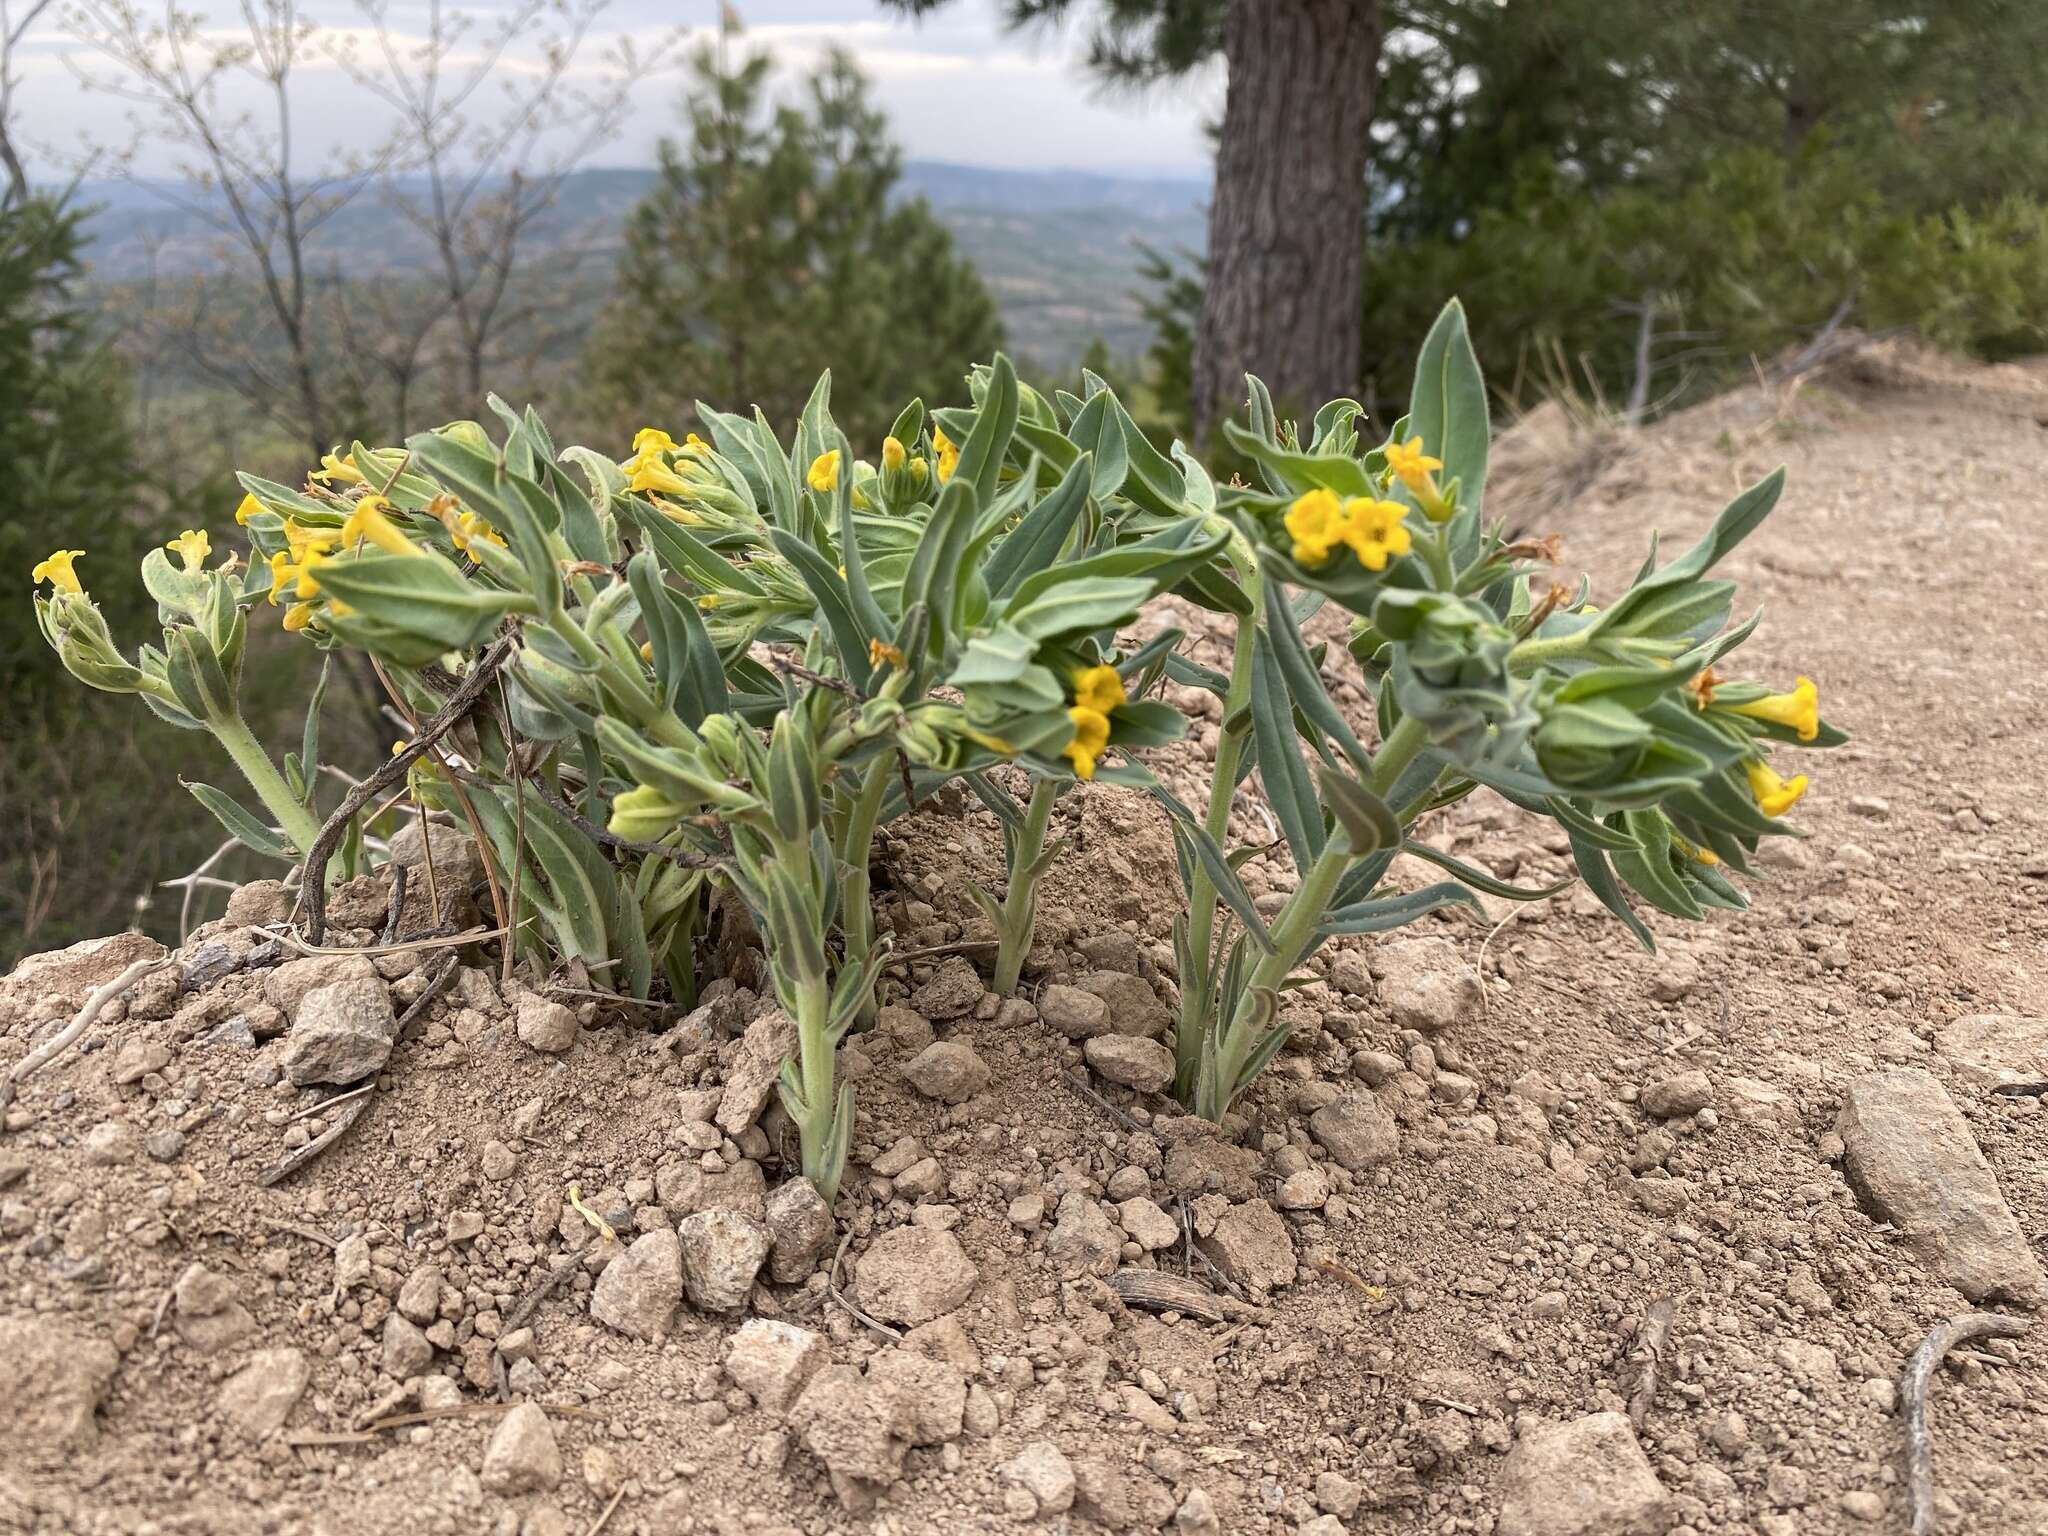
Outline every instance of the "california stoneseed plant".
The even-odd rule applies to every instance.
[[[416,734],[372,780],[467,822],[483,849],[506,940],[536,967],[574,963],[620,994],[691,1000],[712,914],[743,905],[799,1042],[780,1084],[808,1178],[833,1196],[853,1125],[851,1086],[834,1083],[834,1047],[871,1017],[886,948],[873,923],[868,867],[876,828],[957,777],[1002,820],[1009,868],[1002,894],[978,893],[996,937],[995,986],[1013,991],[1031,935],[1054,800],[1094,781],[1147,789],[1170,819],[1189,905],[1178,926],[1178,1096],[1217,1122],[1284,1042],[1279,1000],[1302,962],[1332,935],[1384,932],[1448,904],[1553,894],[1504,884],[1410,836],[1420,816],[1484,787],[1563,826],[1587,886],[1648,946],[1630,895],[1680,918],[1744,903],[1731,879],[1807,786],[1771,767],[1774,746],[1833,746],[1810,681],[1778,694],[1720,671],[1757,619],[1728,628],[1735,589],[1710,570],[1771,511],[1779,476],[1742,495],[1689,552],[1661,566],[1654,549],[1628,590],[1604,606],[1540,580],[1550,548],[1507,541],[1483,514],[1489,428],[1484,385],[1454,303],[1423,348],[1410,414],[1369,445],[1354,401],[1325,405],[1306,434],[1278,423],[1257,380],[1230,443],[1258,467],[1261,484],[1219,486],[1183,448],[1161,455],[1101,381],[1042,398],[1000,357],[970,376],[968,405],[905,408],[869,460],[834,425],[824,379],[785,440],[765,418],[696,407],[704,437],[644,429],[624,461],[554,444],[539,417],[492,402],[500,432],[463,421],[386,448],[336,450],[299,490],[244,475],[247,563],[189,531],[144,564],[165,636],[131,663],[116,647],[65,550],[35,568],[42,629],[74,675],[220,738],[261,809],[203,785],[193,792],[250,848],[288,862],[331,847],[330,874],[376,861],[370,808],[325,831],[314,804],[317,698],[301,753],[274,768],[233,708],[249,615],[272,608],[311,644],[363,652]],[[1211,793],[1199,812],[1172,797],[1135,754],[1179,737],[1186,720],[1152,693],[1167,676],[1217,693],[1225,710]],[[1254,769],[1300,879],[1269,924],[1236,873],[1257,850],[1226,847],[1232,798]],[[1235,628],[1228,676],[1181,655],[1178,630],[1125,650],[1118,633],[1164,592],[1180,593]],[[1377,704],[1373,748],[1334,705],[1323,675],[1354,664]],[[1378,891],[1400,851],[1434,862],[1448,878],[1417,891]],[[1329,603],[1349,617],[1349,651],[1308,639],[1310,619]]]

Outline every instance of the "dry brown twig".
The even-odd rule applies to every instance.
[[[1928,1418],[1928,1394],[1933,1376],[1947,1354],[1958,1345],[1983,1337],[2019,1337],[2030,1329],[2030,1320],[1997,1313],[1980,1312],[1961,1315],[1937,1326],[1909,1358],[1900,1380],[1906,1449],[1910,1528],[1914,1536],[1931,1536],[1937,1530],[1932,1436]]]
[[[116,976],[93,991],[82,1008],[69,1024],[16,1064],[0,1088],[0,1109],[11,1104],[20,1083],[61,1054],[89,1028],[104,1009],[139,981],[172,963],[176,956],[168,954],[135,961]]]

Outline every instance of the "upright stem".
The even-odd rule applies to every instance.
[[[314,847],[321,825],[291,791],[267,753],[238,715],[224,720],[210,720],[207,724],[250,786],[296,850],[302,854]]]
[[[1230,721],[1246,712],[1252,692],[1257,634],[1258,577],[1248,576],[1245,585],[1254,605],[1254,614],[1238,619],[1230,678],[1223,705],[1223,725],[1220,731],[1205,823],[1206,832],[1221,846],[1226,838],[1247,725],[1233,731]],[[1218,902],[1217,892],[1204,866],[1196,863],[1189,889],[1189,953],[1198,964],[1208,963]]]
[[[830,1032],[830,989],[824,976],[806,977],[799,984],[795,1002],[799,1063],[806,1110],[799,1123],[803,1170],[828,1203],[835,1199],[841,1169],[834,1165],[836,1107],[834,1050]]]
[[[1038,874],[1035,867],[1041,855],[1053,805],[1060,791],[1057,782],[1043,778],[1036,781],[1026,809],[1025,821],[1012,846],[993,985],[998,996],[1015,992],[1034,928]]]
[[[876,939],[868,871],[875,831],[895,760],[893,752],[877,753],[867,766],[846,825],[839,856],[847,871],[842,885],[841,924],[845,942],[844,964],[851,969],[864,965]],[[862,1028],[871,1023],[876,1009],[872,995],[863,1003],[860,1021]]]

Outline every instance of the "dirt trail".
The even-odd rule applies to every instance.
[[[172,966],[25,1087],[0,1142],[0,1531],[752,1533],[1165,1530],[1264,1533],[1864,1532],[1906,1529],[1895,1383],[1906,1354],[1973,1291],[2029,1290],[2048,1221],[2048,1120],[2036,1095],[1991,1093],[1997,1078],[2048,1075],[2048,519],[2048,367],[1966,368],[1893,347],[1789,395],[1743,390],[1604,449],[1534,423],[1505,442],[1493,503],[1615,590],[1656,526],[1679,548],[1743,485],[1785,462],[1786,503],[1728,569],[1769,615],[1744,659],[1770,680],[1812,675],[1852,745],[1812,761],[1806,842],[1778,860],[1752,911],[1689,928],[1659,920],[1660,955],[1646,958],[1576,890],[1493,924],[1461,915],[1317,958],[1324,979],[1291,998],[1297,1041],[1249,1101],[1242,1150],[1203,1140],[1162,1101],[1082,1073],[1141,1074],[1145,1051],[1085,1043],[1157,1034],[1170,996],[1171,846],[1143,803],[1095,794],[1048,897],[1028,1008],[997,1009],[959,959],[916,961],[881,1029],[851,1049],[862,1118],[840,1211],[847,1263],[802,1259],[762,1197],[780,1181],[775,1119],[726,1118],[766,1046],[745,993],[676,1028],[524,1007],[466,971],[399,1041],[362,1116],[303,1170],[265,1189],[255,1176],[341,1114],[284,1075],[306,984],[341,972],[250,968],[186,994]],[[2048,1532],[2048,1339],[1967,1350],[1934,1388],[1944,1532]],[[739,1321],[664,1296],[649,1233],[705,1231],[704,1211],[769,1220],[800,1278],[753,1289],[752,1310],[820,1336],[800,1363],[732,1343]],[[906,948],[951,944],[981,931],[962,877],[993,878],[1001,842],[988,818],[951,799],[884,837],[884,914]],[[1500,802],[1471,801],[1428,827],[1433,842],[1527,884],[1565,872],[1562,846]],[[125,959],[109,954],[0,985],[0,1054],[12,1062]],[[1219,1321],[1126,1307],[1106,1278],[1121,1267],[1181,1275],[1193,1227],[1198,1282],[1233,1273],[1252,1302]],[[1642,1377],[1641,1321],[1660,1299],[1674,1312],[1634,1451],[1621,1419]],[[402,1012],[433,968],[416,953],[349,967]],[[247,958],[261,889],[198,939]],[[337,897],[342,931],[381,927],[381,893]],[[832,1292],[893,1318],[900,1345],[858,1322]],[[2019,1229],[2008,1231],[1967,1146],[1975,1140]]]

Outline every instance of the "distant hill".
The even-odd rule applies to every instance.
[[[1140,264],[1145,246],[1176,256],[1199,250],[1205,240],[1206,181],[1116,176],[1064,170],[1012,171],[913,160],[904,166],[903,195],[924,197],[950,228],[999,301],[1012,349],[1044,367],[1069,367],[1098,335],[1121,357],[1141,351],[1151,337],[1140,312]],[[88,256],[95,279],[117,283],[210,270],[220,260],[221,239],[202,213],[170,202],[161,193],[185,190],[109,180],[84,184],[76,197],[91,208]],[[593,288],[609,281],[624,220],[655,179],[651,169],[599,168],[568,177],[556,208],[535,226],[533,253],[577,254],[576,269]],[[400,275],[424,268],[429,254],[425,241],[392,205],[366,193],[321,227],[309,243],[314,261],[348,278]]]

